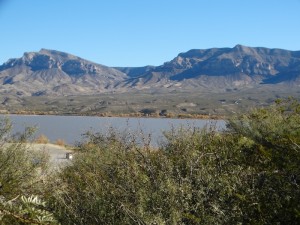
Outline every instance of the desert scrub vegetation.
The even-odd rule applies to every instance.
[[[1,188],[11,183],[5,183],[1,170],[0,207],[0,224],[173,224],[300,224],[300,103],[292,99],[284,101],[278,101],[270,107],[254,109],[246,114],[240,114],[228,120],[226,128],[221,131],[210,125],[202,129],[194,128],[181,128],[165,133],[166,142],[154,149],[149,143],[149,138],[144,138],[142,142],[135,134],[110,130],[107,134],[89,133],[87,140],[78,146],[73,160],[58,171],[46,176],[42,182],[32,182],[38,180],[34,172],[30,176],[22,179],[23,170],[12,161],[4,160],[6,156],[0,155],[0,162],[16,168],[9,170],[9,177],[19,184],[3,190]],[[38,166],[30,161],[24,165],[31,165],[30,170],[35,171]],[[8,153],[1,148],[1,154]],[[5,130],[6,124],[0,126]],[[23,159],[22,154],[16,154]],[[22,140],[26,139],[24,134]]]
[[[51,213],[45,209],[44,211],[45,204],[38,196],[32,197],[35,194],[42,194],[43,182],[47,168],[48,158],[45,154],[31,151],[28,148],[27,140],[32,136],[33,129],[29,128],[25,129],[25,132],[16,136],[11,134],[11,129],[12,125],[8,119],[2,119],[0,122],[0,224],[38,224],[46,222],[49,224],[55,220]]]
[[[54,190],[47,198],[48,205],[52,209],[56,219],[62,224],[300,224],[300,190],[299,186],[300,178],[300,104],[296,101],[291,99],[286,101],[277,101],[275,105],[268,108],[255,109],[247,114],[237,116],[227,122],[227,128],[223,131],[218,131],[214,126],[208,126],[203,129],[179,129],[166,133],[167,142],[157,149],[153,149],[148,145],[139,145],[134,137],[112,131],[106,135],[98,134],[91,134],[88,141],[81,144],[73,162],[61,170],[50,183],[50,189]]]
[[[66,144],[64,140],[62,139],[58,139],[53,143],[56,145],[62,146],[62,147],[66,146]]]
[[[38,136],[34,141],[35,143],[42,144],[48,144],[49,142],[49,141],[48,137],[42,134]]]

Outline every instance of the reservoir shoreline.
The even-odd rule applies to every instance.
[[[0,118],[8,117],[11,121],[13,126],[13,133],[23,133],[26,127],[33,127],[37,128],[35,136],[45,135],[49,140],[52,143],[59,139],[64,140],[66,144],[73,145],[84,140],[84,134],[89,133],[98,133],[107,134],[109,131],[114,130],[118,132],[122,132],[139,135],[151,136],[153,146],[164,139],[164,132],[181,127],[190,128],[196,127],[201,129],[207,125],[213,125],[221,129],[225,128],[225,120],[205,119],[179,118],[143,117],[104,117],[90,116],[70,115],[66,116],[56,115],[30,115],[8,114],[0,114]]]

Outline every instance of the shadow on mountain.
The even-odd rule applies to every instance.
[[[299,72],[281,73],[263,80],[264,81],[260,84],[273,84],[286,83],[290,83],[299,84],[300,82],[300,70]]]

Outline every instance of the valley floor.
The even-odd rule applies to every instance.
[[[57,115],[75,115],[96,116],[111,117],[109,116],[126,117],[157,117],[180,118],[221,119],[225,117],[234,115],[238,112],[245,112],[254,107],[260,107],[272,104],[276,99],[292,97],[300,100],[300,92],[298,88],[293,88],[281,90],[280,88],[272,88],[265,86],[260,88],[255,88],[243,90],[230,90],[224,93],[218,93],[187,91],[182,90],[167,92],[146,92],[106,93],[95,95],[62,96],[52,97],[43,96],[27,97],[8,96],[2,95],[0,98],[0,113],[19,114],[34,114]]]

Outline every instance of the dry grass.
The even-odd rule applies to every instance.
[[[64,140],[62,139],[57,139],[55,142],[56,145],[63,146],[64,147],[66,145]]]
[[[49,143],[49,139],[46,137],[48,136],[46,136],[42,134],[43,135],[38,136],[34,141],[36,143],[41,144],[45,144]]]

